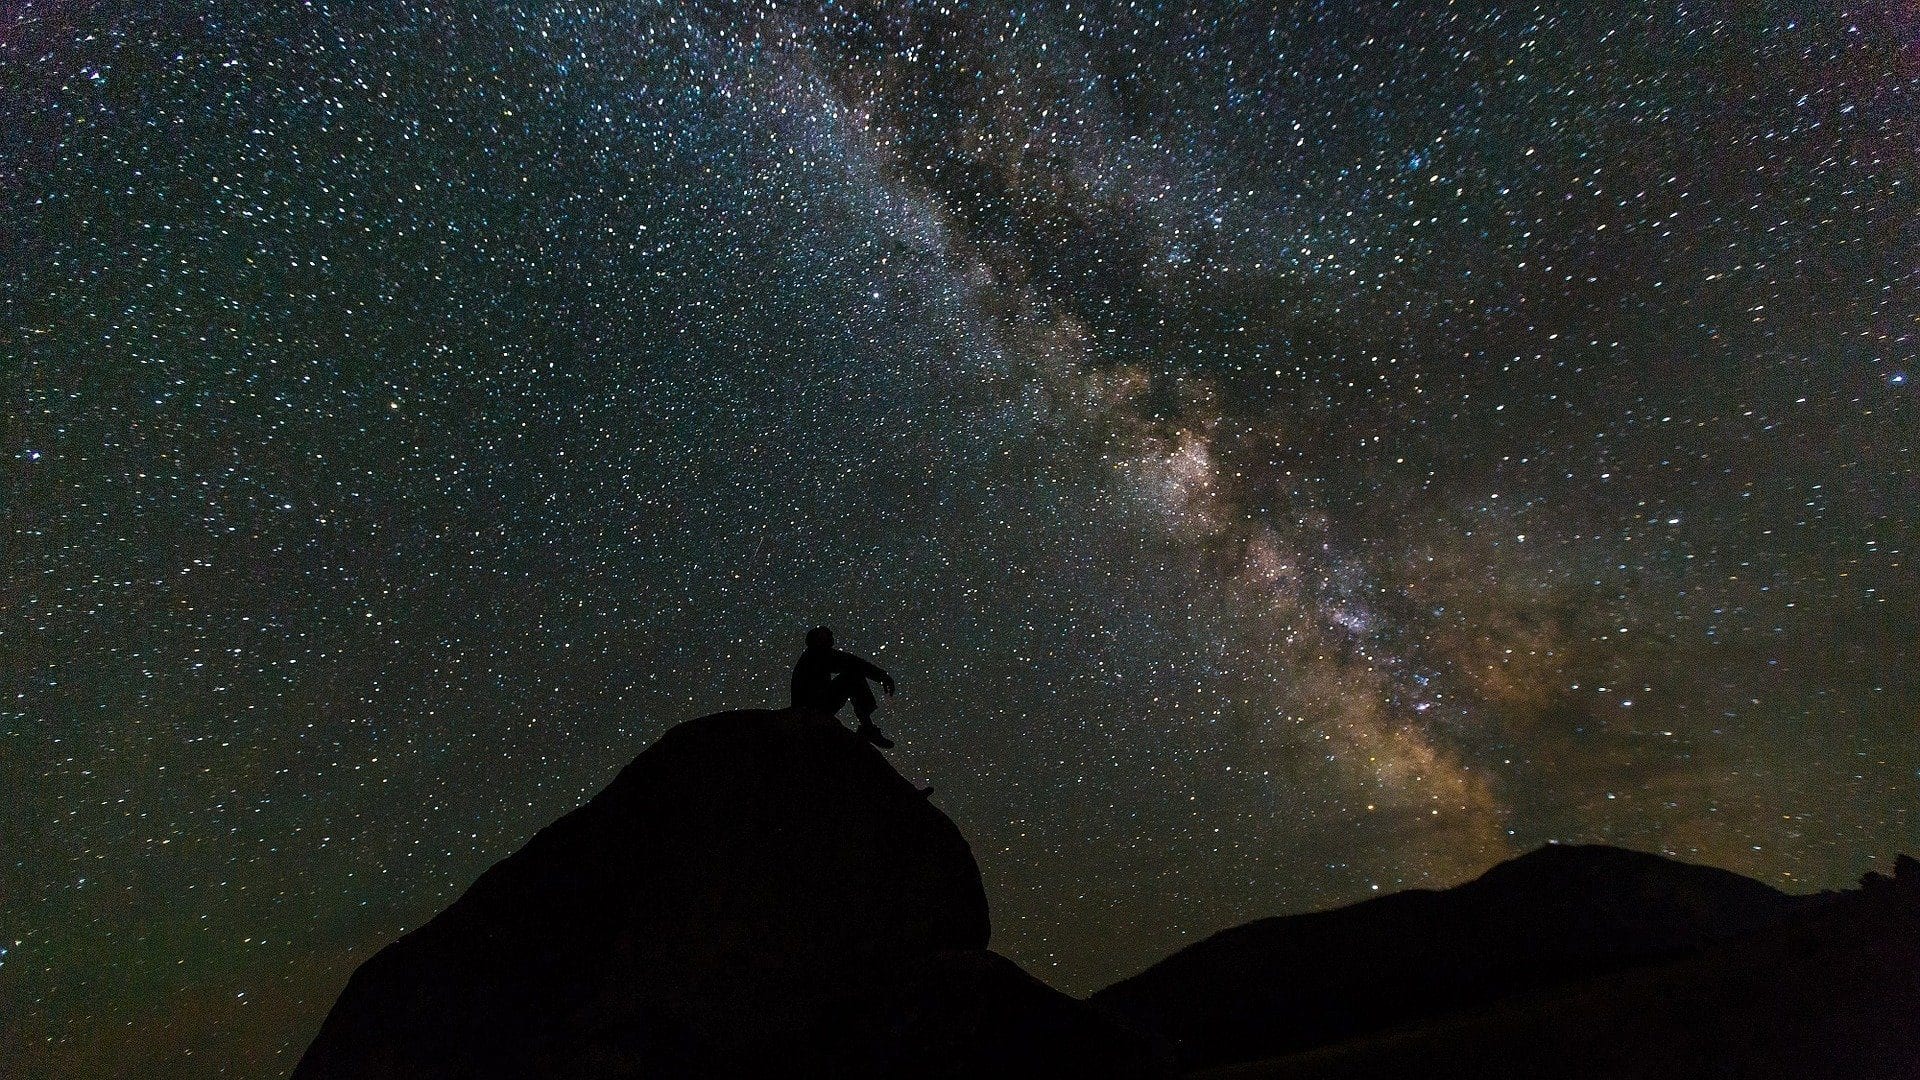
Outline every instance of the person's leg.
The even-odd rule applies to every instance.
[[[835,715],[851,700],[855,703],[857,713],[860,707],[859,694],[864,687],[861,680],[848,673],[843,673],[830,678],[824,689],[822,707],[827,713]]]
[[[859,675],[845,676],[851,681],[850,695],[856,715],[863,725],[870,725],[872,716],[877,706],[876,699],[867,680]]]
[[[878,704],[865,678],[853,673],[844,673],[833,680],[833,693],[837,709],[838,703],[851,699],[859,724],[858,733],[869,742],[882,749],[892,748],[893,744],[873,723],[872,715]]]
[[[831,716],[837,716],[838,712],[847,703],[849,696],[839,685],[832,685],[822,696],[819,702],[819,709]]]

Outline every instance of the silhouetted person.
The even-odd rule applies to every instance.
[[[867,683],[869,679],[878,683],[889,697],[895,690],[894,680],[882,669],[864,659],[835,648],[831,628],[817,627],[807,632],[805,650],[795,665],[791,681],[792,707],[818,710],[832,715],[851,700],[860,723],[858,734],[877,747],[890,749],[893,745],[870,719],[878,703]]]

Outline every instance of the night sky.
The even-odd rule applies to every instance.
[[[819,622],[897,675],[892,757],[970,836],[994,903],[995,947],[1067,992],[1088,992],[1216,928],[1411,886],[1446,886],[1549,839],[1616,842],[1734,868],[1790,890],[1840,886],[1920,839],[1920,10],[1911,3],[982,3],[318,2],[6,0],[0,16],[0,966],[0,1070],[15,1078],[273,1076],[289,1069],[353,967],[596,789],[670,724],[722,708],[779,706],[804,627]]]

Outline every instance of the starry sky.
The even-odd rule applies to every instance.
[[[723,708],[780,705],[803,628],[820,621],[899,677],[893,760],[969,833],[994,902],[995,946],[1065,991],[1087,992],[1219,927],[1415,885],[1448,885],[1549,839],[1617,842],[1734,868],[1791,890],[1835,886],[1920,840],[1920,459],[1920,10],[1911,1],[1683,3],[618,0],[234,3],[229,0],[8,0],[0,5],[0,350],[0,1054],[11,1077],[272,1076],[289,1069],[352,968],[608,779],[671,723]]]

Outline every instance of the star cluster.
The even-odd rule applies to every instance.
[[[1920,15],[1907,3],[1128,2],[488,0],[290,4],[20,0],[0,12],[0,384],[6,392],[1,590],[0,1055],[34,1077],[272,1075],[289,1068],[353,967],[587,795],[671,723],[722,708],[778,704],[802,628],[823,621],[901,679],[882,724],[974,843],[994,901],[995,946],[1067,991],[1088,992],[1215,928],[1411,886],[1449,884],[1546,840],[1607,840],[1731,867],[1794,890],[1837,885],[1920,839],[1920,576],[1914,568],[1920,460]]]

